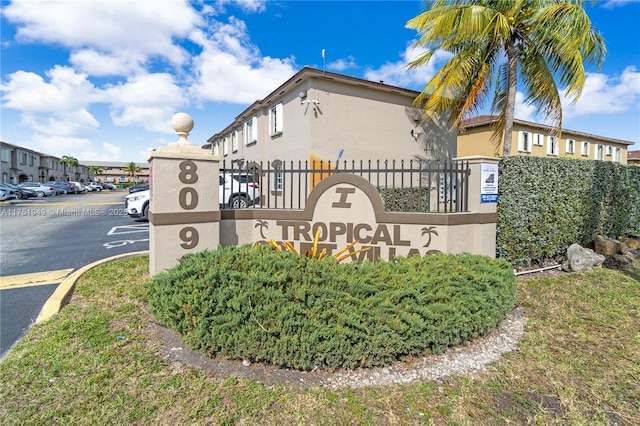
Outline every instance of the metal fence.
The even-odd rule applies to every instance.
[[[469,165],[467,161],[405,160],[398,161],[371,161],[317,162],[301,161],[295,162],[271,161],[264,163],[253,163],[222,162],[221,172],[233,177],[236,182],[249,183],[259,194],[245,194],[248,208],[289,209],[303,209],[308,196],[315,185],[328,176],[339,173],[347,173],[357,175],[367,180],[377,188],[383,200],[386,211],[451,213],[468,211],[468,185]],[[220,184],[221,199],[230,199],[232,191],[242,191],[242,185],[228,189]],[[237,208],[239,205],[221,204],[221,208]]]

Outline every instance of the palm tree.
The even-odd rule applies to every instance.
[[[102,167],[98,166],[92,166],[90,167],[89,168],[89,174],[95,175],[96,177],[104,173],[104,169]]]
[[[137,173],[140,172],[140,168],[137,166],[135,162],[129,162],[125,168],[124,169],[124,173],[129,176],[132,180],[136,178]]]
[[[70,177],[68,173],[68,168],[71,167],[77,167],[79,164],[78,160],[75,157],[71,156],[64,155],[59,162],[59,163],[64,165],[64,174],[66,178],[67,176],[67,180],[70,180]]]
[[[523,85],[527,104],[537,106],[556,136],[560,136],[562,121],[561,95],[555,81],[557,77],[570,101],[575,102],[580,97],[585,81],[584,63],[596,63],[599,68],[607,52],[603,38],[594,29],[584,9],[585,0],[434,0],[429,9],[408,22],[406,27],[418,30],[420,37],[413,46],[426,48],[426,52],[407,65],[411,68],[426,65],[438,48],[454,55],[430,81],[414,102],[427,113],[446,113],[450,127],[460,130],[464,120],[479,110],[490,92],[490,87],[495,84],[491,112],[498,115],[492,138],[498,147],[504,133],[504,156],[510,156],[517,81]]]

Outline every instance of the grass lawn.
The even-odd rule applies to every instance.
[[[525,309],[528,322],[517,352],[508,353],[484,373],[450,378],[439,382],[419,381],[407,385],[339,390],[264,385],[231,377],[217,378],[193,369],[170,369],[157,353],[157,343],[150,336],[150,322],[143,284],[148,280],[148,257],[116,261],[87,272],[78,283],[70,303],[54,319],[33,328],[0,364],[0,424],[53,424],[147,424],[152,425],[199,424],[301,425],[394,424],[513,424],[640,425],[640,270],[625,273],[601,268],[587,272],[538,277],[518,280],[517,305]]]

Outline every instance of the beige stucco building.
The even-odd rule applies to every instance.
[[[515,119],[512,137],[511,155],[524,155],[544,157],[557,157],[600,160],[626,164],[628,149],[635,142],[604,137],[567,129],[562,129],[561,138],[553,137],[551,130],[546,126],[526,121]],[[459,156],[477,155],[490,156],[498,156],[502,154],[503,146],[496,147],[491,138],[493,131],[492,127],[496,120],[494,116],[483,115],[466,120],[465,125],[465,130],[458,135],[458,142],[457,151]]]
[[[208,139],[214,154],[221,156],[226,163],[245,164],[249,162],[298,161],[331,161],[334,165],[343,149],[342,161],[433,159],[450,159],[456,157],[456,136],[438,119],[424,119],[420,111],[412,105],[419,92],[311,68],[305,67],[263,99],[256,101],[235,118],[228,126]]]
[[[74,181],[83,182],[88,180],[88,167],[83,164],[76,166],[70,166],[60,162],[61,158],[40,152],[24,147],[4,142],[0,142],[0,181],[15,184],[26,182],[37,182],[64,181],[69,180]]]
[[[150,167],[148,163],[136,163],[136,165],[139,169],[135,176],[130,176],[126,169],[130,163],[128,162],[100,161],[82,161],[82,164],[89,168],[94,167],[99,167],[103,172],[97,175],[91,174],[91,180],[97,181],[103,183],[121,184],[122,183],[145,183],[149,182]]]

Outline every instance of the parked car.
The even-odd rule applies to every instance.
[[[94,182],[89,182],[85,184],[85,186],[89,192],[98,192],[102,191],[102,185],[98,183]]]
[[[221,208],[228,207],[237,209],[244,208],[257,203],[260,201],[260,188],[258,183],[254,182],[252,176],[247,174],[231,173],[221,173],[219,176],[219,203]],[[125,197],[125,209],[128,215],[133,218],[138,219],[148,220],[148,212],[150,197],[150,189],[133,191]]]
[[[64,186],[67,192],[67,193],[74,192],[74,187],[73,183],[65,181],[55,181],[51,183],[55,185],[57,185]]]
[[[35,192],[37,197],[51,196],[56,194],[55,189],[51,186],[36,182],[23,182],[18,185],[18,187],[29,189]]]
[[[102,188],[105,190],[117,190],[118,188],[114,185],[110,183],[102,183]]]
[[[48,184],[52,187],[53,187],[56,192],[56,195],[63,195],[68,193],[69,191],[69,185],[65,184],[60,184],[52,182]]]
[[[253,180],[252,174],[238,173],[230,173],[226,172],[219,175],[219,202],[221,207],[240,208],[244,208],[259,203],[261,194],[259,184]]]
[[[29,189],[19,187],[15,185],[2,182],[4,183],[0,183],[0,189],[6,192],[9,198],[22,199],[26,199],[32,197],[36,197],[36,193]]]
[[[14,198],[14,197],[13,193],[9,190],[2,188],[0,188],[0,201],[6,201],[6,200]]]
[[[145,183],[141,184],[135,185],[129,187],[129,193],[132,193],[140,191],[149,190],[149,183]]]
[[[132,218],[146,220],[148,220],[148,212],[150,197],[150,190],[146,190],[136,191],[127,195],[125,198],[125,209],[128,215]]]
[[[77,194],[78,193],[88,192],[87,191],[87,190],[84,186],[84,185],[78,182],[72,181],[68,182],[71,183],[74,187],[73,192]]]

